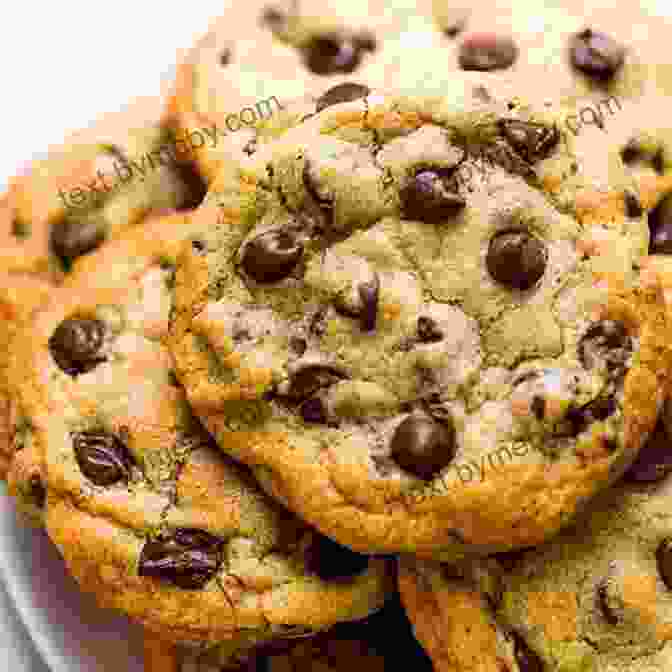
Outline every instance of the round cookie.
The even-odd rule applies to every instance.
[[[492,81],[504,78],[514,79],[517,90],[541,99],[591,99],[598,110],[655,93],[669,95],[672,84],[672,70],[660,55],[670,23],[639,5],[617,6],[596,0],[588,2],[541,3],[531,16],[528,6],[516,2],[477,5],[436,0],[381,2],[377,0],[310,3],[293,0],[258,0],[227,5],[179,67],[171,107],[176,129],[195,147],[195,162],[206,179],[213,180],[220,163],[232,153],[240,155],[254,151],[254,127],[281,113],[286,103],[310,90],[318,97],[332,87],[348,82],[372,88],[417,91],[440,96],[456,72],[472,72]],[[341,95],[356,95],[353,88]]]
[[[468,563],[456,567],[404,560],[399,579],[402,597],[417,636],[430,654],[437,672],[457,669],[484,672],[500,672],[503,668],[512,672],[662,672],[672,665],[672,576],[671,572],[672,526],[670,511],[672,480],[669,476],[646,476],[641,464],[625,481],[598,497],[576,522],[551,541],[539,548],[493,556],[482,563]],[[666,462],[670,453],[668,440],[646,459],[649,466]]]
[[[101,605],[119,610],[164,640],[204,646],[226,641],[253,642],[321,630],[339,621],[363,617],[381,605],[390,587],[389,561],[356,554],[317,533],[264,495],[248,472],[221,454],[192,414],[173,373],[171,357],[163,343],[167,335],[175,257],[181,241],[195,232],[188,215],[180,214],[153,220],[77,262],[68,287],[59,288],[51,301],[14,340],[10,358],[10,391],[16,399],[17,415],[13,429],[15,454],[8,477],[9,488],[21,507],[42,523],[83,590],[93,594]]]
[[[538,543],[558,532],[587,501],[626,470],[653,429],[670,379],[670,325],[659,287],[637,283],[637,269],[649,243],[646,216],[626,216],[625,200],[632,183],[618,155],[585,171],[559,109],[538,111],[519,100],[486,98],[456,76],[446,97],[377,96],[329,107],[264,145],[246,165],[224,167],[194,218],[202,221],[202,232],[183,248],[176,279],[176,308],[171,329],[171,349],[192,406],[225,452],[249,465],[266,491],[330,536],[361,552],[406,552],[449,560],[463,553],[488,553]],[[602,199],[586,198],[600,188]]]
[[[138,99],[119,112],[104,115],[91,126],[74,134],[61,146],[52,149],[44,156],[28,162],[21,173],[10,180],[4,205],[10,213],[3,217],[0,235],[0,253],[6,270],[59,274],[68,270],[76,258],[98,247],[105,239],[138,222],[151,211],[196,207],[204,194],[202,183],[187,166],[162,118],[162,100],[158,97]]]

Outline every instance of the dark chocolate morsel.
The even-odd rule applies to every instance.
[[[648,221],[650,232],[650,237],[649,252],[652,254],[672,254],[672,192],[665,195],[662,199],[648,215]]]
[[[490,242],[486,258],[486,266],[493,279],[503,285],[520,290],[527,290],[537,284],[544,274],[546,268],[547,258],[546,248],[544,242],[524,231],[504,231],[495,235]]]
[[[178,528],[173,531],[172,535],[146,542],[141,552],[138,567],[138,575],[163,579],[183,589],[200,589],[217,573],[222,561],[223,540],[205,531],[187,528]]]
[[[456,442],[455,429],[452,422],[439,422],[428,415],[422,414],[411,414],[397,426],[390,443],[390,456],[401,469],[424,480],[430,480],[453,460],[456,452]]]
[[[71,318],[65,320],[58,326],[49,339],[49,350],[54,360],[61,369],[73,377],[91,370],[107,358],[100,353],[104,340],[106,328],[102,322],[95,319]]]
[[[29,480],[29,496],[36,507],[43,508],[46,501],[47,492],[43,482],[37,474],[32,474]]]
[[[547,157],[558,143],[560,136],[558,129],[554,126],[549,126],[539,123],[527,122],[516,120],[504,120],[500,122],[503,135],[516,152],[520,155],[529,163],[533,163]]]
[[[133,459],[125,445],[115,436],[103,431],[85,431],[71,434],[76,459],[82,473],[93,483],[100,486],[108,486],[120,481],[128,481],[130,474],[130,468],[133,463]]]
[[[361,554],[339,544],[328,537],[321,535],[316,535],[306,552],[306,570],[326,581],[331,581],[341,579],[348,579],[366,570],[370,560],[369,556]]]
[[[308,399],[320,389],[332,385],[345,377],[343,373],[333,366],[321,364],[310,364],[302,367],[292,375],[288,395],[289,399],[295,401],[300,401]]]
[[[672,538],[667,538],[661,541],[656,551],[656,556],[658,572],[661,578],[668,589],[672,590]]]
[[[364,51],[369,51],[371,45],[368,41],[363,41],[333,34],[314,38],[307,43],[303,50],[303,56],[306,67],[312,72],[319,75],[350,74],[359,66]]]
[[[411,177],[401,189],[399,194],[403,216],[408,219],[436,224],[452,218],[466,205],[465,199],[457,193],[457,184],[451,179],[452,171],[436,168],[437,169],[422,168]]]
[[[672,471],[672,443],[661,418],[648,440],[641,449],[637,457],[624,476],[624,480],[638,482],[652,482],[662,480]]]
[[[290,275],[303,256],[303,246],[295,241],[287,232],[274,230],[263,233],[249,241],[244,247],[242,255],[241,264],[246,274],[260,283],[272,283],[280,281]]]
[[[587,75],[600,80],[609,80],[617,73],[624,64],[625,56],[625,48],[609,36],[603,33],[588,28],[573,36],[570,43],[570,59],[574,68]]]
[[[624,203],[626,216],[630,218],[639,218],[643,213],[643,208],[637,194],[627,188],[624,193]]]
[[[444,333],[433,318],[426,316],[420,316],[417,321],[417,337],[420,342],[425,343],[440,342],[444,337]]]
[[[479,34],[467,37],[461,45],[458,56],[459,65],[463,71],[490,71],[508,68],[515,63],[518,56],[518,49],[513,39],[509,37],[492,34]]]
[[[353,101],[358,99],[365,98],[370,92],[369,87],[356,83],[350,82],[346,82],[337,85],[327,90],[316,102],[316,112],[320,112],[327,107],[341,103]]]
[[[218,62],[220,66],[226,66],[230,64],[232,57],[232,52],[230,48],[224,48],[219,54],[218,58]]]
[[[79,222],[66,219],[51,226],[50,234],[50,248],[53,254],[57,257],[68,267],[78,257],[94,250],[103,242],[106,236],[103,227],[97,222]]]
[[[362,331],[367,332],[375,330],[377,319],[379,297],[380,281],[377,273],[371,281],[362,283],[358,285],[358,294],[362,307],[360,316]]]
[[[327,413],[322,400],[318,397],[312,397],[301,404],[300,411],[301,415],[305,423],[326,424],[327,422]]]
[[[514,646],[514,656],[520,672],[544,672],[544,665],[541,659],[528,645],[519,633],[513,632]]]
[[[609,599],[608,580],[604,579],[597,587],[596,592],[596,598],[597,604],[601,612],[605,619],[610,625],[614,626],[618,625],[619,621],[618,615],[614,611],[610,603]]]

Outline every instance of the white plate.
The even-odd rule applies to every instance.
[[[38,649],[52,672],[143,672],[141,630],[113,612],[98,608],[91,597],[80,592],[76,583],[67,573],[59,553],[42,530],[25,526],[18,517],[3,483],[0,487],[0,576],[12,601]]]

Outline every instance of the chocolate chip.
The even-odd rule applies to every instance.
[[[417,321],[417,336],[420,342],[425,343],[440,342],[444,337],[444,333],[433,318],[426,316],[420,316]]]
[[[290,400],[297,401],[301,401],[307,399],[320,389],[332,385],[345,377],[343,373],[334,367],[322,364],[310,364],[303,367],[296,371],[291,378],[289,391],[287,395]]]
[[[469,71],[491,71],[509,68],[516,61],[518,54],[518,49],[513,39],[509,37],[498,36],[494,35],[475,35],[465,40],[461,45],[458,57],[459,64],[462,70]]]
[[[294,336],[289,339],[289,347],[296,356],[301,357],[306,351],[308,346],[306,340],[303,338]]]
[[[540,123],[526,122],[515,120],[504,120],[500,122],[503,135],[515,150],[529,163],[533,163],[547,157],[558,143],[560,136],[558,129],[554,126],[550,127]]]
[[[596,600],[598,607],[608,624],[614,626],[618,625],[619,621],[618,615],[613,610],[609,599],[608,580],[606,579],[598,584],[596,591]]]
[[[272,30],[283,24],[286,19],[286,15],[276,7],[268,6],[263,9],[260,19],[261,23],[268,25]]]
[[[540,657],[530,648],[522,637],[517,633],[513,631],[514,647],[514,656],[520,672],[544,672],[544,665]]]
[[[661,578],[668,589],[672,590],[672,538],[667,538],[661,542],[656,551],[656,556],[658,571]]]
[[[530,410],[537,420],[541,421],[544,419],[545,411],[545,399],[538,395],[534,395],[531,401]]]
[[[327,328],[326,321],[327,311],[326,307],[321,307],[311,316],[308,328],[310,334],[320,337],[325,333]]]
[[[523,231],[504,231],[495,235],[490,242],[486,258],[486,266],[493,279],[506,286],[520,290],[527,290],[534,286],[544,274],[547,261],[546,247],[542,241],[528,233]]]
[[[604,364],[612,376],[619,378],[625,373],[626,364],[632,352],[632,341],[622,323],[610,320],[602,320],[591,325],[580,339],[577,347],[579,360],[584,367],[589,370]]]
[[[67,219],[52,226],[50,233],[50,248],[53,254],[61,260],[65,267],[69,269],[72,262],[80,256],[96,249],[104,240],[106,236],[102,227],[96,222],[78,222]]]
[[[648,215],[648,221],[650,233],[650,237],[649,252],[653,254],[672,254],[672,192],[664,197]]]
[[[662,480],[672,471],[672,444],[661,419],[657,424],[653,432],[638,454],[636,459],[624,475],[625,480],[632,482],[652,482]]]
[[[451,179],[452,171],[438,168],[434,169],[423,168],[413,175],[400,190],[401,209],[405,218],[430,223],[437,224],[454,217],[466,205],[466,201],[457,192],[457,184]]]
[[[107,358],[100,353],[104,340],[105,332],[105,326],[101,321],[94,319],[83,319],[71,318],[63,321],[56,329],[51,336],[48,343],[50,352],[57,365],[65,372],[73,377],[91,370]]]
[[[322,401],[319,397],[314,397],[305,401],[300,408],[300,413],[305,423],[326,424],[328,419],[326,410]]]
[[[603,33],[588,28],[573,36],[570,43],[570,59],[573,66],[582,73],[600,80],[610,80],[623,65],[625,58],[625,48],[609,36]]]
[[[290,275],[303,256],[303,248],[294,238],[284,231],[268,231],[251,240],[245,245],[242,256],[241,264],[246,274],[258,282],[263,283],[272,283],[280,281]]]
[[[371,42],[363,41],[337,35],[327,35],[320,37],[316,37],[309,41],[303,50],[304,63],[311,72],[319,75],[350,74],[359,66],[364,51],[371,50]]]
[[[32,474],[29,480],[29,497],[37,508],[43,508],[45,504],[47,494],[46,489],[41,479],[37,474]]]
[[[626,216],[630,218],[639,218],[643,213],[643,208],[637,194],[627,188],[624,192],[624,203]]]
[[[181,181],[186,188],[184,197],[181,201],[176,209],[179,211],[192,210],[199,206],[204,199],[207,192],[207,187],[204,181],[200,175],[191,164],[181,162],[173,165]]]
[[[197,239],[191,241],[192,250],[198,254],[203,254],[206,250],[206,245],[204,241]]]
[[[140,555],[138,570],[139,575],[164,579],[183,589],[198,589],[203,587],[217,572],[222,561],[223,540],[205,531],[187,528],[178,528],[173,531],[172,536],[146,542]]]
[[[347,82],[335,86],[327,90],[316,102],[316,112],[320,112],[327,107],[341,103],[348,102],[363,98],[369,95],[370,91],[369,87],[357,83]]]
[[[115,436],[103,431],[88,431],[75,433],[71,435],[76,459],[82,473],[96,485],[108,486],[120,481],[128,481],[133,460],[126,446]]]
[[[392,437],[390,445],[390,455],[400,468],[424,480],[430,480],[440,471],[449,464],[456,454],[456,441],[454,425],[441,423],[426,415],[414,414],[409,416],[398,425]]]
[[[367,332],[375,330],[377,319],[380,283],[377,272],[371,281],[358,284],[358,293],[362,307],[360,318],[362,331]]]
[[[224,48],[219,54],[218,61],[219,65],[224,67],[230,64],[232,57],[232,51],[228,48]]]
[[[317,535],[306,551],[306,568],[308,572],[315,574],[324,581],[331,581],[341,579],[347,579],[361,573],[368,568],[369,556],[358,553],[337,543],[328,537],[321,535]]]
[[[648,162],[657,173],[662,175],[665,169],[664,162],[664,155],[661,148],[652,148],[645,146],[640,138],[636,137],[631,137],[620,151],[621,158],[625,164],[631,164],[641,162]]]

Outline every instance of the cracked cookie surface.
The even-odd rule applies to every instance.
[[[622,474],[652,432],[670,380],[669,320],[659,288],[640,285],[636,271],[649,243],[646,215],[626,213],[625,198],[632,181],[617,153],[602,165],[601,174],[585,173],[575,143],[549,107],[541,112],[517,100],[482,98],[469,82],[455,78],[447,97],[377,96],[327,107],[262,146],[250,162],[223,169],[194,217],[203,230],[183,249],[176,278],[176,309],[171,329],[171,348],[192,406],[225,452],[250,465],[265,490],[324,532],[357,551],[406,552],[447,559],[466,553],[488,553],[539,543],[557,532],[588,500]],[[598,183],[610,207],[587,203],[579,197]]]
[[[253,642],[318,631],[342,620],[363,617],[381,605],[390,587],[389,561],[356,554],[321,535],[270,500],[258,487],[249,472],[221,454],[193,415],[175,377],[166,344],[175,258],[181,242],[195,231],[186,214],[156,218],[77,263],[66,287],[58,289],[51,302],[13,342],[9,379],[17,410],[13,428],[14,456],[7,479],[20,507],[43,525],[83,590],[93,594],[101,605],[121,611],[163,639],[206,647],[222,641]]]
[[[645,471],[641,462],[620,484],[600,495],[578,519],[552,541],[538,548],[492,556],[485,561],[452,566],[408,560],[402,562],[399,579],[402,598],[417,635],[429,653],[437,672],[459,669],[471,672],[500,672],[501,668],[517,672],[662,672],[672,665],[672,541],[672,526],[669,515],[672,479],[668,476]],[[664,463],[669,451],[667,438],[655,451],[648,451],[645,462],[648,467]],[[669,425],[669,411],[663,419]]]

